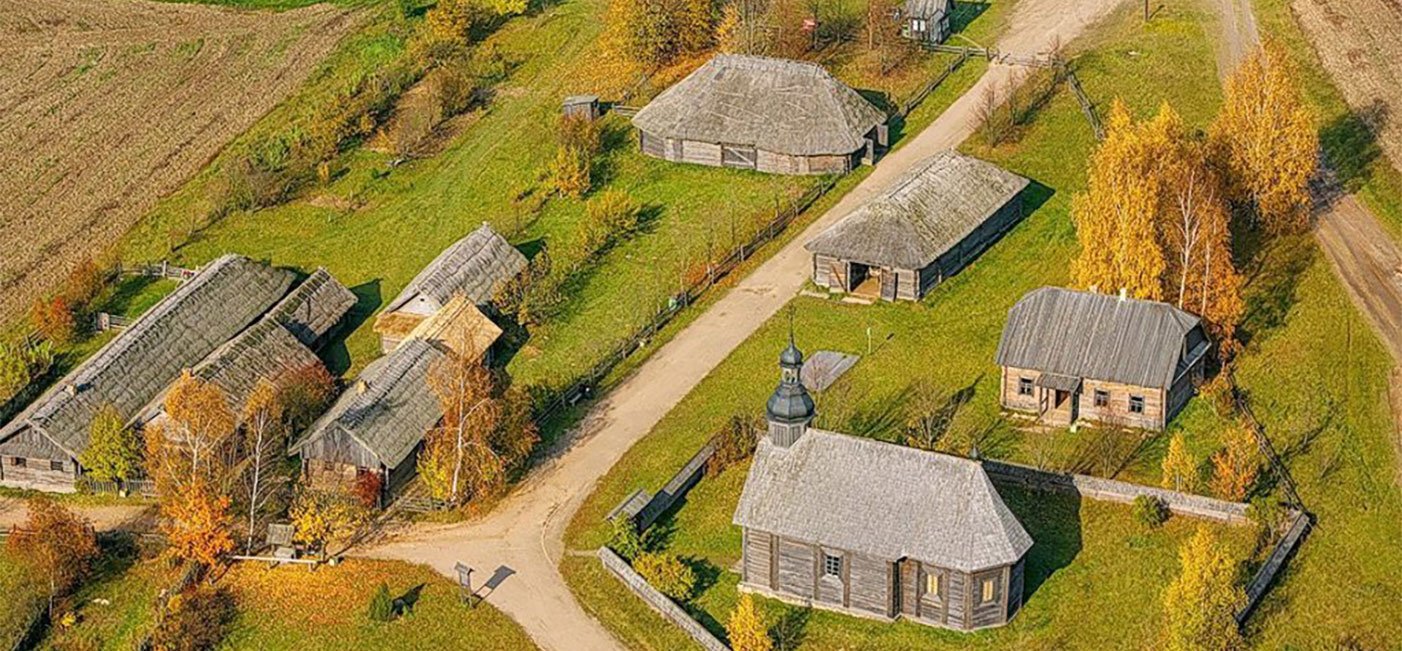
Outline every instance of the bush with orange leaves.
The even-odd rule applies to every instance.
[[[88,572],[99,552],[94,533],[89,523],[52,500],[41,497],[29,500],[27,520],[8,539],[8,549],[48,584],[50,610],[55,598],[68,593]]]

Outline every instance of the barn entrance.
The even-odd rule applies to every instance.
[[[855,262],[850,263],[849,280],[847,291],[852,294],[874,298],[880,298],[883,270],[879,267],[871,266]]]
[[[755,148],[735,145],[727,145],[721,144],[721,163],[723,167],[743,169],[757,169],[757,153]]]

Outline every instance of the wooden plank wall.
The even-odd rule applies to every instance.
[[[810,599],[814,598],[815,564],[814,550],[812,546],[794,541],[787,540],[780,537],[777,544],[777,591],[784,592],[800,597]]]
[[[49,492],[70,493],[76,492],[77,464],[71,460],[59,460],[27,458],[23,467],[15,465],[15,457],[5,456],[0,467],[0,485],[15,488],[38,490]],[[61,469],[55,469],[50,466],[55,462],[61,465]]]

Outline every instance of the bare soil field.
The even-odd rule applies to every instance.
[[[15,316],[36,296],[51,288],[74,263],[111,245],[162,197],[200,170],[219,150],[297,88],[356,22],[346,9],[322,5],[280,13],[247,12],[214,7],[133,0],[0,0],[0,322]]]
[[[1398,169],[1402,169],[1402,0],[1293,0],[1291,6],[1323,63],[1356,115],[1374,128],[1381,149]]]

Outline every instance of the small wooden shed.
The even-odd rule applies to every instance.
[[[1020,195],[1029,180],[980,160],[948,150],[924,160],[875,198],[857,208],[805,245],[813,255],[813,282],[830,290],[889,300],[919,300],[937,284],[962,269],[1022,218]]]
[[[831,75],[824,67],[813,63],[749,55],[720,54],[650,101],[631,121],[638,130],[643,154],[667,160],[784,174],[821,174],[846,173],[864,161],[872,161],[887,144],[885,113]]]
[[[951,35],[951,0],[905,0],[901,7],[900,14],[902,36],[913,41],[932,45],[944,42]]]
[[[1161,431],[1193,394],[1203,378],[1205,361],[1211,346],[1199,318],[1169,304],[1045,286],[1026,294],[1009,312],[997,352],[997,362],[1001,369],[1000,402],[1005,409],[1033,414],[1048,425],[1067,426],[1083,420]]]

